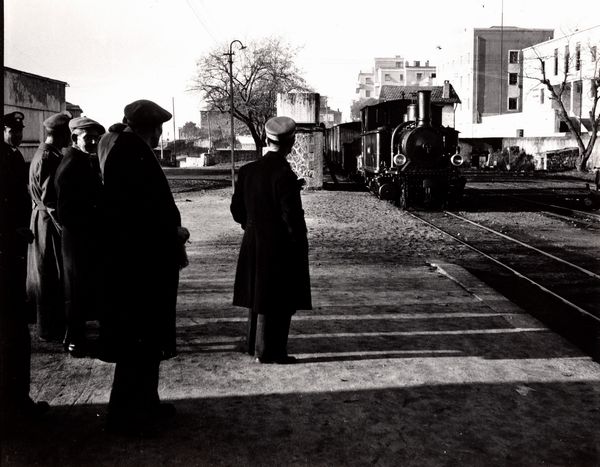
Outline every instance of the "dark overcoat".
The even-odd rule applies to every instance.
[[[175,314],[179,272],[178,262],[180,247],[178,228],[181,224],[180,214],[163,171],[151,148],[136,134],[127,129],[117,134],[112,132],[104,135],[99,144],[99,156],[104,186],[103,193],[104,211],[102,233],[103,283],[104,287],[102,309],[100,317],[101,358],[106,361],[117,361],[126,360],[133,356],[143,354],[149,358],[166,359],[176,355],[175,336]]]
[[[62,154],[59,150],[43,142],[36,152],[31,162],[29,173],[29,189],[33,203],[30,226],[35,238],[28,251],[27,278],[27,292],[30,300],[37,312],[38,331],[41,336],[58,333],[64,330],[64,303],[62,281],[62,269],[61,236],[60,227],[56,217],[56,206],[57,200],[54,182],[55,173],[62,158]]]
[[[100,220],[100,210],[102,183],[98,158],[73,147],[63,150],[63,158],[57,169],[55,177],[55,187],[57,195],[57,218],[62,228],[62,250],[66,315],[75,314],[89,320],[97,318],[95,307],[98,299],[96,291],[97,283],[98,247]]]
[[[29,397],[30,343],[28,324],[29,318],[26,305],[26,292],[25,288],[26,274],[27,237],[18,233],[18,229],[29,229],[31,202],[27,188],[27,169],[22,154],[2,141],[0,155],[0,406],[3,411],[19,403],[25,403]]]
[[[233,305],[251,308],[258,314],[281,313],[312,309],[309,273],[307,232],[300,195],[301,186],[284,155],[276,152],[268,152],[263,158],[241,167],[231,204],[231,210],[234,220],[242,225],[244,233],[236,271]]]

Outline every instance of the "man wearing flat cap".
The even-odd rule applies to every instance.
[[[29,298],[36,310],[38,335],[41,340],[61,342],[64,337],[65,329],[65,315],[62,273],[61,230],[56,214],[57,198],[54,182],[56,171],[62,159],[61,149],[70,145],[70,131],[68,125],[71,118],[68,113],[59,113],[51,116],[43,122],[47,135],[45,142],[41,143],[31,162],[29,174],[29,189],[33,203],[33,209],[30,226],[35,238],[28,251],[27,289]]]
[[[24,114],[20,112],[12,112],[2,117],[4,136],[0,153],[0,356],[0,428],[3,432],[12,427],[25,416],[40,414],[49,406],[44,402],[34,403],[29,395],[30,387],[30,366],[31,344],[28,323],[30,319],[26,303],[26,267],[27,245],[33,240],[29,225],[31,202],[27,188],[27,170],[25,162],[18,148],[22,141],[24,124]]]
[[[98,141],[105,130],[101,124],[87,117],[80,117],[70,120],[69,125],[72,145],[63,151],[63,158],[57,169],[55,177],[55,188],[57,196],[57,218],[62,228],[62,248],[66,322],[66,331],[63,346],[73,357],[81,357],[86,355],[86,320],[97,319],[96,307],[98,295],[96,292],[97,282],[98,247],[100,219],[100,207],[102,184],[97,152]]]
[[[158,391],[159,367],[161,361],[175,356],[175,312],[180,268],[187,265],[181,252],[190,232],[181,226],[181,218],[166,178],[153,149],[158,145],[163,123],[171,118],[171,114],[152,101],[140,100],[127,105],[124,110],[126,127],[115,126],[113,131],[103,136],[99,144],[99,157],[103,180],[104,213],[102,235],[102,245],[104,293],[100,323],[101,359],[116,363],[108,411],[108,429],[115,431],[136,431],[158,426],[166,416],[174,414],[174,406],[160,402]]]
[[[249,308],[247,345],[249,354],[255,356],[259,363],[293,363],[297,360],[286,352],[291,316],[298,310],[308,310],[312,309],[308,261],[307,232],[300,195],[301,185],[286,159],[295,142],[295,121],[287,117],[274,117],[265,124],[269,151],[259,160],[241,167],[232,200],[231,209],[234,220],[240,224],[244,230],[236,272],[233,305]]]

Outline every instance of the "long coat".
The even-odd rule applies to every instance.
[[[56,206],[57,200],[54,182],[55,173],[62,158],[62,154],[59,150],[43,142],[36,152],[31,162],[29,173],[29,188],[33,204],[33,209],[30,226],[35,238],[28,251],[27,278],[27,293],[37,312],[38,329],[40,336],[45,337],[64,331],[64,303],[62,277],[61,231],[56,216]]]
[[[2,142],[0,154],[0,407],[2,412],[20,403],[26,403],[29,397],[30,341],[28,325],[29,317],[27,312],[25,283],[26,279],[26,259],[28,242],[26,237],[18,233],[16,229],[27,229],[29,225],[31,206],[31,202],[27,188],[27,170],[23,157],[19,151]]]
[[[300,196],[300,183],[283,154],[270,152],[259,160],[241,167],[231,204],[231,210],[234,220],[243,226],[244,233],[236,271],[233,305],[250,308],[258,314],[281,313],[292,313],[296,310],[312,310],[308,260],[307,231]]]
[[[65,300],[67,316],[74,314],[83,318],[92,319],[97,317],[95,311],[97,296],[96,289],[97,283],[98,243],[99,239],[101,191],[102,185],[100,170],[97,157],[85,153],[74,147],[69,147],[63,151],[63,158],[57,169],[55,177],[55,187],[57,195],[57,217],[62,229],[62,248]]]
[[[180,247],[178,228],[181,224],[180,214],[163,171],[152,150],[139,136],[127,129],[119,133],[106,133],[99,143],[99,156],[104,185],[104,209],[101,252],[103,260],[103,300],[100,318],[101,358],[106,361],[118,361],[128,359],[142,353],[149,358],[166,359],[176,355],[175,334],[175,314],[179,272],[178,262]]]

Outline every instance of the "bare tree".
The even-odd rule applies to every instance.
[[[378,99],[374,98],[361,98],[352,102],[350,112],[351,110],[351,121],[360,121],[360,112],[364,107],[378,103]]]
[[[587,44],[585,50],[578,42],[573,49],[568,37],[562,42],[558,42],[553,56],[543,56],[536,47],[532,48],[535,55],[531,63],[524,63],[523,77],[538,81],[548,93],[559,118],[564,124],[577,143],[579,155],[577,167],[578,171],[586,171],[588,161],[595,145],[600,127],[600,63],[597,45]],[[578,115],[573,115],[570,108],[571,94],[575,85],[579,87],[581,95],[585,95],[584,89],[587,88],[589,107],[588,115],[585,119]],[[550,67],[554,69],[553,73],[548,72]]]
[[[245,49],[236,51],[233,66],[234,101],[233,116],[247,126],[256,146],[257,155],[261,154],[266,141],[264,126],[267,120],[275,115],[277,94],[295,91],[305,91],[309,89],[294,62],[298,50],[279,38],[267,38],[255,42],[249,43]],[[230,111],[230,87],[228,58],[224,54],[228,49],[227,45],[223,45],[213,50],[198,61],[198,72],[191,90],[200,92],[206,104],[211,110]]]

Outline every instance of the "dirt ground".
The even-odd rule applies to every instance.
[[[469,251],[367,193],[315,191],[302,194],[309,234],[314,311],[299,311],[292,321],[288,351],[300,359],[297,365],[260,365],[241,351],[245,329],[245,311],[231,307],[231,294],[237,253],[243,231],[229,217],[230,187],[207,191],[180,191],[176,196],[186,226],[191,229],[190,266],[182,272],[178,308],[178,340],[180,356],[161,365],[160,397],[175,404],[179,413],[159,437],[148,439],[125,438],[105,433],[103,426],[114,366],[91,359],[74,359],[53,348],[36,345],[32,359],[33,397],[51,402],[52,411],[30,430],[20,432],[2,443],[1,466],[32,465],[281,465],[334,466],[567,465],[587,466],[600,465],[600,366],[455,264],[453,259],[468,258]]]

